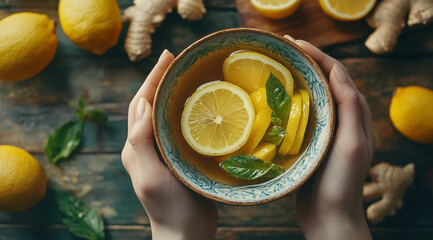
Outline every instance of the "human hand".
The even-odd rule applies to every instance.
[[[122,163],[129,174],[136,194],[148,214],[151,224],[153,239],[213,239],[216,232],[218,221],[218,213],[214,202],[198,195],[179,182],[160,159],[155,149],[151,117],[153,101],[157,86],[166,70],[175,57],[165,49],[158,62],[129,105],[128,118],[128,137],[122,152]]]
[[[286,36],[290,40],[294,42],[304,50],[319,64],[325,75],[329,76],[331,91],[338,108],[338,124],[333,143],[325,159],[315,175],[298,190],[297,201],[297,209],[299,222],[307,239],[354,239],[372,239],[364,215],[362,200],[362,187],[373,157],[375,140],[373,134],[370,108],[364,96],[358,91],[345,67],[339,62],[307,42]]]

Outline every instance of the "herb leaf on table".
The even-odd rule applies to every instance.
[[[101,125],[106,126],[108,122],[108,118],[105,114],[98,110],[93,110],[87,111],[85,107],[84,103],[82,99],[80,99],[77,105],[71,105],[76,111],[76,116],[80,119],[76,121],[71,121],[64,124],[56,129],[55,132],[49,135],[46,141],[44,150],[47,157],[50,163],[55,163],[59,160],[64,158],[68,158],[72,153],[80,144],[82,140],[82,136],[84,127],[84,122],[87,118]]]
[[[278,165],[271,162],[266,162],[256,157],[248,155],[236,155],[226,160],[222,163],[220,165],[223,169],[233,176],[242,179],[247,180],[251,180],[256,179],[261,177],[272,178],[276,177],[284,172],[284,168]]]
[[[67,192],[56,190],[55,195],[56,202],[59,208],[62,213],[62,220],[72,234],[78,237],[90,240],[101,240],[105,239],[104,224],[103,220],[99,213],[95,210],[88,207],[83,202]]]
[[[55,132],[48,136],[44,149],[50,163],[55,163],[60,159],[69,157],[74,150],[80,145],[82,138],[83,131],[84,125],[82,119],[77,121],[71,121],[57,128]]]
[[[277,77],[272,74],[271,72],[265,85],[266,90],[267,102],[268,105],[271,109],[273,111],[271,117],[272,121],[276,126],[285,127],[289,118],[291,102],[290,98],[287,93],[283,85]]]

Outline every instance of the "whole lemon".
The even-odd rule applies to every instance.
[[[0,210],[13,212],[26,210],[42,200],[45,195],[47,178],[43,169],[39,162],[27,152],[17,147],[6,145],[0,145]]]
[[[49,19],[47,15],[41,14],[24,12],[10,15],[0,21],[0,80],[4,80],[15,81],[27,79],[35,75],[45,68],[51,61],[55,54],[57,47],[57,39],[55,22]]]
[[[396,129],[408,138],[414,141],[424,143],[433,143],[433,91],[424,87],[416,86],[410,86],[406,87],[398,87],[395,91],[391,101],[390,110],[390,118]]]
[[[120,11],[116,0],[60,0],[59,5],[59,17],[61,25],[68,38],[78,46],[99,55],[104,53],[110,48],[116,45],[122,28],[122,21]]]

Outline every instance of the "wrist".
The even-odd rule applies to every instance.
[[[217,226],[213,227],[207,226],[197,227],[197,224],[191,223],[186,223],[175,226],[156,223],[151,222],[151,231],[153,240],[199,240],[214,239],[216,231]]]
[[[301,227],[306,239],[308,240],[323,239],[357,239],[361,240],[368,239],[372,239],[365,217],[362,211],[356,211],[355,213],[349,214],[335,214],[319,217],[314,221],[310,223],[306,224],[301,224]]]

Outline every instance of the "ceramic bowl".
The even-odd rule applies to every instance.
[[[194,191],[208,198],[224,203],[236,205],[253,205],[270,202],[291,193],[302,185],[315,171],[323,160],[332,141],[335,117],[334,105],[327,80],[315,61],[295,44],[278,35],[260,30],[247,28],[237,28],[220,31],[207,36],[194,43],[177,56],[166,72],[158,87],[155,99],[152,119],[157,145],[165,162],[172,172],[181,182]],[[184,74],[195,64],[211,53],[232,48],[236,49],[243,48],[252,48],[271,53],[286,62],[305,79],[312,102],[310,111],[314,111],[315,123],[311,139],[307,147],[294,164],[278,177],[263,183],[243,186],[236,186],[216,181],[201,172],[185,158],[184,154],[178,146],[177,140],[174,136],[172,126],[169,120],[168,108],[173,107],[170,102],[179,83],[180,77]]]

